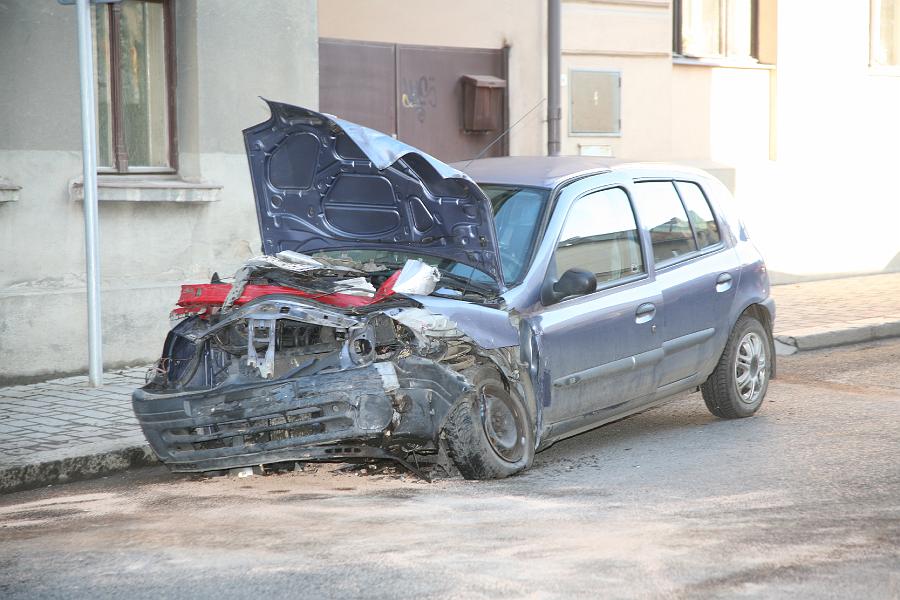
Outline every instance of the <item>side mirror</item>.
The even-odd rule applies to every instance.
[[[596,275],[588,270],[576,268],[572,268],[564,272],[558,280],[545,290],[550,294],[546,294],[545,303],[554,303],[568,297],[589,294],[595,291],[597,287],[597,282]]]

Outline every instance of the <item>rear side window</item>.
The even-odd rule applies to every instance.
[[[700,187],[696,183],[680,181],[676,184],[696,236],[698,244],[701,249],[718,244],[721,240],[717,224],[707,199]]]
[[[672,182],[640,182],[635,185],[636,192],[635,203],[644,227],[650,231],[654,259],[657,265],[663,265],[675,261],[681,256],[697,250],[695,239],[683,205]]]
[[[644,264],[634,215],[627,195],[620,187],[590,193],[576,200],[568,213],[555,254],[557,276],[572,268],[584,269],[596,273],[598,285],[644,272]]]

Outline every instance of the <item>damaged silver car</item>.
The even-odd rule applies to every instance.
[[[471,478],[502,478],[530,466],[535,453],[555,441],[647,408],[698,387],[713,415],[729,418],[750,416],[760,407],[775,366],[771,330],[775,313],[763,260],[750,242],[724,186],[700,171],[656,165],[610,164],[583,157],[483,159],[454,168],[384,134],[303,108],[270,101],[271,119],[244,131],[264,253],[243,266],[231,280],[183,286],[163,352],[148,384],[133,393],[133,410],[159,459],[175,472],[199,472],[278,463],[391,459],[418,471],[437,464]]]

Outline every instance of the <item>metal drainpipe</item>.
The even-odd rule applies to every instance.
[[[96,160],[97,152],[96,127],[91,19],[89,0],[76,0],[81,103],[83,162],[83,202],[85,233],[86,275],[88,319],[89,382],[92,387],[101,387],[103,383],[100,290],[99,239],[97,192],[97,169]]]
[[[560,92],[561,68],[561,0],[548,0],[548,136],[548,156],[559,156],[561,148],[560,133],[561,111],[561,96]]]

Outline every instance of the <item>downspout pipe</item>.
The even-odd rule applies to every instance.
[[[561,78],[561,0],[548,0],[548,91],[547,95],[548,101],[548,156],[559,156],[561,149],[560,125],[561,121],[561,92],[560,88]]]

